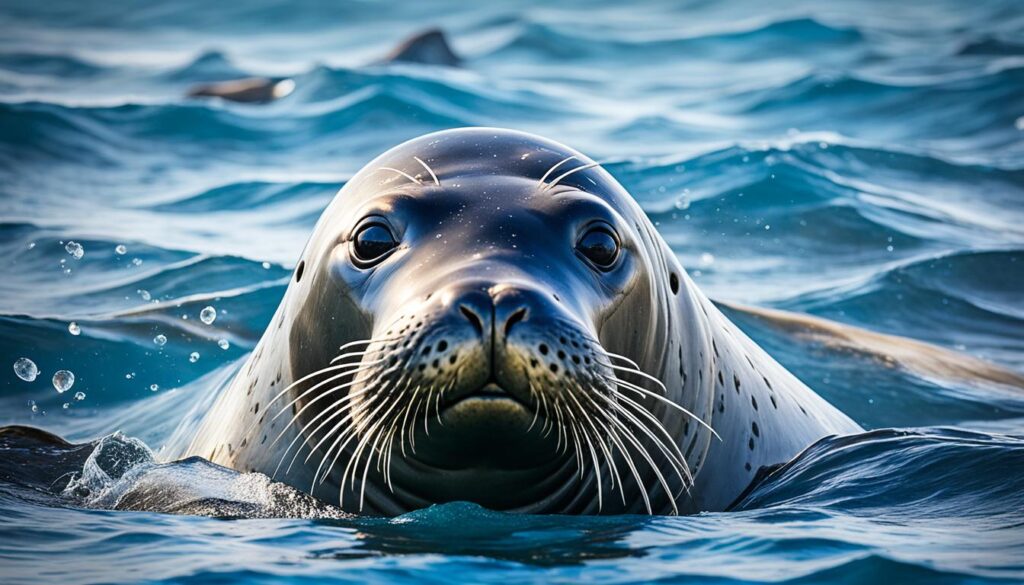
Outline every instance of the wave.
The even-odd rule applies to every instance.
[[[571,28],[557,24],[533,21],[515,23],[514,34],[503,43],[491,49],[486,57],[506,59],[526,53],[537,59],[564,61],[574,61],[613,57],[617,60],[647,59],[658,56],[677,58],[681,55],[695,57],[714,52],[717,58],[736,59],[753,56],[759,52],[783,49],[798,52],[811,45],[803,42],[812,38],[817,51],[830,47],[845,48],[857,44],[863,39],[862,34],[855,28],[827,24],[815,18],[805,17],[772,21],[750,21],[724,28],[706,30],[682,36],[674,32],[658,33],[631,31],[627,29],[589,31],[585,28]]]
[[[762,509],[776,507],[810,507],[862,516],[911,514],[917,519],[946,519],[950,516],[985,518],[988,529],[1012,528],[1018,521],[1010,511],[1024,505],[1024,476],[1004,473],[1009,469],[1017,469],[1024,460],[1024,439],[944,428],[916,430],[882,429],[859,435],[827,438],[809,447],[792,461],[773,472],[734,508],[738,510]]]

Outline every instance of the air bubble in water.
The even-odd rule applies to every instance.
[[[192,352],[189,357],[189,361],[192,363],[196,363],[199,359],[201,355],[197,352]]]
[[[158,385],[154,383],[155,384],[151,384],[149,388],[152,392],[156,392],[159,390],[159,386]]]
[[[132,259],[132,264],[135,266],[140,266],[143,264],[143,260],[137,257]]]
[[[59,393],[64,393],[74,385],[75,377],[71,371],[65,370],[59,370],[54,375],[52,379],[52,383],[54,387]]]
[[[166,336],[162,334],[158,334],[158,335],[154,337],[153,342],[158,346],[162,346],[166,344],[167,340]]]
[[[217,314],[216,309],[211,306],[207,306],[201,310],[200,314],[200,318],[202,322],[208,325],[212,324],[216,320]]]
[[[151,300],[151,295],[148,290],[142,289],[137,289],[137,292],[141,298],[145,301],[147,301]]]
[[[81,259],[84,255],[84,249],[81,244],[73,241],[69,241],[65,246],[66,252],[76,259]]]
[[[265,261],[263,263],[262,261],[262,266],[265,270],[269,270],[271,268],[271,264],[269,262]]]
[[[35,414],[39,413],[40,410],[38,406],[35,401],[30,400],[29,403],[30,408],[32,413]]]
[[[122,255],[126,254],[127,250],[127,248],[124,244],[120,244],[115,247],[115,253],[118,255]]]
[[[81,334],[81,329],[79,325],[75,322],[70,322],[68,326],[68,331],[73,335],[77,336]]]
[[[715,258],[713,254],[707,253],[702,253],[699,260],[700,261],[700,265],[706,267],[711,266],[715,262]]]
[[[19,358],[14,364],[14,370],[17,376],[24,381],[31,382],[35,380],[39,373],[37,366],[33,361],[27,358]]]
[[[75,401],[81,401],[85,399],[86,398],[86,394],[85,393],[81,391],[77,391],[74,396]]]
[[[223,350],[227,350],[230,346],[228,340],[224,339],[219,339],[217,343],[219,347]]]
[[[64,402],[62,406],[63,409],[69,409],[70,405],[70,403]]]

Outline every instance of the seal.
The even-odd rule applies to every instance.
[[[203,416],[184,455],[198,455],[239,470],[264,472],[348,511],[392,515],[438,503],[462,500],[501,510],[535,513],[689,513],[726,509],[763,471],[787,461],[822,436],[859,432],[860,427],[793,376],[735,326],[696,287],[634,199],[604,168],[579,152],[535,135],[494,128],[466,128],[430,134],[397,146],[370,162],[342,188],[320,217],[271,324],[242,369]]]

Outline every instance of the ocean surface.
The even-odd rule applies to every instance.
[[[598,158],[635,195],[696,281],[712,299],[790,310],[928,342],[1024,373],[1024,6],[1018,0],[623,2],[337,2],[325,0],[155,3],[130,0],[4,0],[0,10],[0,423],[38,426],[75,442],[91,442],[64,493],[47,495],[9,478],[0,482],[0,583],[421,582],[545,582],[1008,583],[1024,581],[1024,390],[996,384],[915,373],[801,343],[737,314],[737,323],[803,380],[870,430],[861,436],[827,439],[813,446],[731,511],[687,517],[536,517],[501,514],[467,504],[448,504],[393,519],[346,517],[258,476],[234,474],[200,460],[165,462],[159,457],[186,411],[221,388],[262,335],[319,213],[345,181],[373,157],[403,140],[445,128],[486,124],[537,132]],[[292,77],[295,92],[272,104],[248,105],[183,97],[193,84],[253,75]],[[401,38],[434,24],[445,29],[465,66],[375,65]],[[242,507],[181,506],[187,496],[134,511],[111,511],[112,503],[147,481],[195,490]],[[27,476],[51,464],[56,453],[32,450],[0,455]],[[14,372],[19,358],[32,359],[39,376],[29,383]],[[51,380],[62,369],[74,374],[73,386],[59,393]],[[213,324],[199,319],[205,306],[217,309]]]

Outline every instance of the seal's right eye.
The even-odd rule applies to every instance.
[[[374,222],[366,224],[359,228],[353,239],[352,248],[354,259],[363,266],[381,261],[393,250],[397,247],[398,243],[389,226],[383,223]]]

